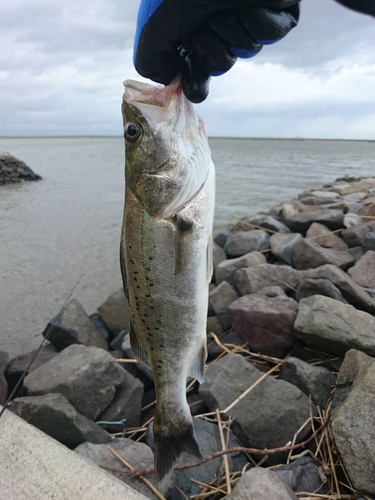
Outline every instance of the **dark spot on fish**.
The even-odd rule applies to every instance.
[[[160,321],[158,318],[156,322],[160,325],[161,325],[162,321],[161,323],[161,319]]]
[[[153,256],[152,258],[150,255],[149,260],[153,260]]]
[[[146,271],[151,271],[151,268],[150,267],[146,267]]]
[[[144,317],[147,318],[149,316],[146,314],[144,314]]]
[[[150,350],[153,351],[156,349],[154,347],[150,347]]]
[[[133,274],[139,274],[139,272],[135,270],[134,269]]]
[[[135,276],[133,279],[135,280],[133,281],[137,281],[137,278]]]
[[[131,264],[135,265],[134,264],[134,262],[131,258],[130,260]]]
[[[129,243],[128,248],[131,249],[132,247],[131,243],[130,245]]]
[[[156,332],[157,331],[159,331],[161,330],[157,327],[155,327]]]
[[[147,276],[145,277],[148,282],[149,280],[151,279]]]
[[[150,296],[152,295],[148,294],[146,295],[145,296],[145,297],[150,298],[152,297]]]
[[[155,285],[152,283],[150,283],[149,286],[152,287]]]
[[[136,295],[134,298],[136,299],[134,300],[138,300],[138,297]]]
[[[146,335],[150,338],[153,338],[153,334],[151,332]],[[149,330],[148,326],[147,329]]]
[[[145,323],[147,322],[143,319],[140,320],[144,323]]]
[[[137,285],[137,289],[140,289],[140,287],[141,286]]]

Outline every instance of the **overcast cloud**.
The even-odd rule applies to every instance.
[[[123,79],[138,78],[132,64],[132,49],[138,1],[118,0],[15,0],[2,3],[0,10],[0,135],[120,135],[122,130],[120,107]],[[303,0],[300,25],[277,45],[265,47],[255,59],[237,62],[234,68],[224,76],[212,80],[209,99],[198,108],[205,121],[211,136],[295,137],[375,139],[375,19],[348,10],[330,0]]]

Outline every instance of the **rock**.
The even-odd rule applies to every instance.
[[[58,349],[64,349],[73,344],[81,344],[87,346],[93,346],[108,349],[108,344],[101,336],[89,318],[86,312],[80,303],[76,299],[72,299],[68,304],[52,321],[48,323],[42,335],[49,340]]]
[[[27,368],[35,354],[36,350],[30,352],[25,354],[21,354],[17,356],[10,361],[5,375],[9,386],[9,392],[12,391]],[[43,346],[27,372],[27,374],[35,370],[40,366],[49,361],[59,354],[57,350],[51,343]]]
[[[305,273],[305,278],[319,279],[322,278],[330,280],[341,292],[343,297],[351,304],[357,308],[366,311],[375,315],[375,302],[359,285],[354,282],[355,281],[343,271],[337,267],[329,264],[317,268],[309,270]]]
[[[292,232],[305,234],[313,222],[318,222],[327,226],[330,230],[334,230],[343,228],[344,218],[343,210],[327,209],[319,207],[314,207],[313,211],[305,211],[291,216],[287,218],[285,218],[284,223],[290,228]]]
[[[216,268],[219,263],[227,259],[225,252],[224,251],[217,243],[213,242],[213,265],[214,269]]]
[[[295,246],[302,238],[301,234],[297,233],[284,234],[280,233],[276,233],[271,236],[270,239],[271,252],[277,259],[289,265],[292,265],[292,260],[293,250]]]
[[[351,348],[358,349],[370,355],[375,355],[375,318],[370,314],[357,310],[352,306],[343,304],[333,299],[318,295],[315,295],[300,301],[298,313],[294,327],[294,332],[296,336],[306,343],[340,356]]]
[[[345,251],[339,250],[335,250],[323,247],[314,241],[307,239],[301,239],[295,246],[293,250],[293,256],[292,258],[294,267],[299,270],[305,270],[318,267],[327,264],[331,264],[345,270],[354,263],[353,257]]]
[[[116,292],[109,296],[103,304],[98,309],[99,312],[107,328],[112,335],[115,336],[119,334],[121,330],[129,328],[129,310],[128,303],[122,288]]]
[[[362,223],[362,218],[356,213],[352,213],[351,209],[349,212],[345,214],[344,219],[344,227],[346,228],[350,228],[354,226],[358,225]]]
[[[278,476],[275,472],[259,467],[253,468],[242,475],[231,493],[225,499],[230,500],[297,500],[297,498],[293,491],[288,484],[278,477]]]
[[[280,205],[279,214],[279,215],[284,221],[295,215],[300,213],[306,211],[306,207],[303,204],[296,200],[293,200],[289,202],[285,202]]]
[[[62,393],[80,413],[88,418],[93,419],[105,410],[114,398],[116,387],[126,380],[126,373],[110,354],[104,350],[94,347],[87,347],[80,345],[71,345],[54,358],[33,371],[25,378],[25,387],[28,395],[42,395],[50,393]]]
[[[298,388],[282,380],[267,377],[243,398],[231,409],[226,413],[235,419],[232,427],[236,436],[244,445],[262,449],[282,446],[289,441],[309,417],[309,400]],[[214,411],[218,408],[223,411],[259,378],[263,374],[241,356],[237,354],[228,354],[220,360],[210,364],[206,372],[205,382],[199,386],[199,391],[210,410]],[[307,425],[298,436],[298,440],[302,440],[310,432]]]
[[[289,266],[281,265],[277,266],[269,264],[261,264],[255,267],[247,269],[240,269],[235,274],[235,284],[241,295],[245,295],[258,292],[261,289],[268,286],[279,286],[285,290],[289,289],[289,287],[298,288],[301,278],[301,273]]]
[[[219,232],[213,237],[213,241],[217,244],[222,248],[224,248],[226,241],[228,237],[231,233],[232,228],[234,227],[234,223],[230,223],[224,230],[222,230]]]
[[[224,331],[230,329],[231,323],[228,308],[231,303],[238,298],[238,295],[232,286],[228,282],[222,281],[209,295],[209,300],[224,330]]]
[[[343,298],[343,297],[340,291],[332,282],[327,279],[321,278],[315,279],[309,278],[305,278],[300,284],[297,291],[297,300],[299,301],[305,298],[315,295],[323,295],[339,301],[345,304],[349,303]]]
[[[212,316],[207,318],[207,325],[206,329],[208,334],[212,332],[216,335],[219,336],[224,332],[224,330],[217,316]]]
[[[346,195],[354,193],[364,192],[366,193],[372,189],[375,185],[375,178],[364,178],[357,182],[335,186],[334,190],[341,195]]]
[[[302,492],[313,493],[319,490],[319,494],[326,494],[328,489],[325,485],[321,488],[322,481],[318,471],[319,466],[310,456],[304,456],[285,465],[280,468],[273,471],[277,476],[291,487],[294,492]]]
[[[373,363],[356,377],[354,384],[344,403],[335,410],[332,419],[332,429],[337,447],[348,474],[355,488],[361,492],[375,495],[375,415],[374,411],[375,403],[375,364]]]
[[[361,224],[350,227],[341,232],[341,236],[350,247],[363,246],[366,236],[370,232],[375,232],[375,220],[372,221],[366,222]]]
[[[347,252],[353,257],[355,264],[364,254],[364,248],[359,246],[355,247],[352,247],[347,249]]]
[[[254,294],[242,296],[236,300],[229,306],[229,310],[232,326],[242,341],[247,343],[251,351],[277,357],[282,358],[290,351],[294,344],[293,326],[297,313],[297,303],[291,299],[287,299],[278,297],[273,298],[254,293]]]
[[[299,388],[302,392],[308,396],[311,395],[312,401],[323,410],[325,408],[331,392],[332,386],[335,382],[335,378],[327,368],[312,365],[294,357],[290,357],[281,368],[279,374],[279,378],[292,384]]]
[[[371,231],[367,233],[363,243],[363,249],[365,252],[370,251],[375,251],[375,232],[373,231]]]
[[[284,290],[279,286],[268,286],[261,288],[258,292],[258,294],[267,296],[268,297],[282,297],[286,298],[288,297]]]
[[[205,483],[210,483],[218,474],[222,461],[220,457],[195,468],[181,471],[176,471],[176,486],[180,488],[189,498],[194,495],[198,495],[201,490],[199,484],[192,482],[191,479]],[[203,457],[210,455],[222,449],[218,426],[214,424],[199,418],[194,418],[194,432]],[[248,462],[244,454],[239,453],[228,454],[230,470],[241,470],[244,465]],[[229,438],[228,447],[236,447],[241,446],[233,434],[230,433]],[[187,456],[183,456],[178,462],[180,464],[191,462],[191,457]],[[178,500],[182,497],[176,491],[172,491],[171,500]]]
[[[40,180],[43,178],[35,173],[22,161],[11,155],[12,154],[0,152],[0,185],[11,184],[20,182],[25,181],[33,181]]]
[[[0,351],[0,405],[4,404],[7,398],[8,386],[5,376],[5,372],[8,364],[9,358],[9,357],[8,353],[4,351]]]
[[[199,415],[205,413],[209,411],[205,404],[204,403],[203,399],[198,393],[195,393],[187,395],[187,400],[190,410],[192,416]]]
[[[267,216],[264,220],[259,223],[259,226],[272,231],[275,232],[286,233],[284,234],[290,233],[290,229],[284,224],[275,218],[271,216]]]
[[[112,439],[101,427],[79,413],[76,410],[66,397],[58,393],[40,396],[24,397],[14,399],[10,406],[11,411],[31,424],[63,444],[71,448],[75,447],[86,441],[94,443],[108,443]]]
[[[117,438],[109,445],[135,469],[153,468],[154,464],[153,452],[148,446],[143,443],[138,442],[125,438]],[[106,445],[87,443],[83,443],[74,450],[87,460],[101,466],[118,469],[125,468],[113,454],[108,450]],[[155,500],[158,498],[139,478],[135,477],[128,473],[121,473],[108,470],[108,473],[113,475],[147,497]],[[155,474],[151,474],[146,477],[156,487]]]
[[[254,251],[246,254],[240,257],[232,259],[224,260],[219,263],[215,270],[215,280],[217,285],[224,281],[225,281],[234,286],[235,282],[234,275],[237,270],[243,268],[247,268],[254,267],[260,264],[265,264],[267,261],[264,255],[259,252]]]
[[[342,238],[336,234],[331,232],[327,227],[322,224],[317,223],[313,223],[309,228],[306,234],[306,238],[314,239],[315,242],[324,247],[330,248],[341,249],[346,249],[349,247]]]
[[[89,317],[94,326],[104,340],[109,343],[111,339],[108,331],[104,322],[101,317],[99,313],[94,313],[90,315],[89,316]]]
[[[257,251],[265,250],[269,248],[269,242],[270,236],[266,231],[260,230],[253,230],[251,231],[241,231],[230,235],[227,240],[224,249],[225,253],[230,257],[237,257],[242,256],[250,252]]]
[[[111,341],[110,346],[111,350],[121,350],[121,347],[126,335],[130,334],[129,333],[129,329],[124,329]]]
[[[144,387],[140,380],[124,370],[126,375],[124,382],[117,386],[114,398],[107,408],[98,418],[98,420],[103,421],[115,422],[126,418],[125,427],[136,427],[140,425],[142,402]],[[115,432],[123,430],[117,426],[112,426],[108,425],[105,428]]]
[[[367,251],[359,261],[355,265],[353,268],[349,269],[348,273],[353,279],[357,283],[361,286],[371,288],[375,288],[375,251]]]
[[[360,351],[351,348],[346,354],[338,374],[336,382],[337,386],[332,401],[332,407],[335,408],[343,403],[347,397],[358,374],[369,367],[369,366],[375,362],[375,358],[371,357]]]

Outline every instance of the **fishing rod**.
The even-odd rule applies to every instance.
[[[50,334],[61,318],[63,313],[71,299],[82,277],[82,274],[78,280],[75,284],[69,295],[65,301],[60,311],[54,319],[47,331],[46,334],[31,359],[29,363],[23,372],[16,385],[11,393],[5,402],[0,412],[0,419],[7,408],[8,408],[9,404],[17,393],[24,379],[28,373],[30,368],[36,359],[43,346],[46,340],[49,340]]]

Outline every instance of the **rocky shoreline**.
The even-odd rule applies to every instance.
[[[267,212],[247,216],[214,237],[214,276],[210,289],[207,326],[208,358],[205,382],[200,385],[192,379],[187,382],[188,399],[203,457],[215,455],[199,466],[191,467],[189,456],[180,460],[170,498],[214,498],[271,500],[324,499],[374,499],[375,490],[375,178],[343,178],[322,187],[304,192],[297,199],[283,203]],[[152,423],[156,401],[152,373],[134,360],[130,349],[128,308],[123,291],[119,289],[89,317],[78,301],[72,300],[60,315],[48,325],[43,333],[50,341],[41,350],[24,381],[22,389],[10,405],[10,410],[94,463],[109,468],[109,472],[150,498],[159,498],[146,484],[124,470],[124,466],[107,448],[108,444],[137,470],[141,470],[154,485]],[[6,352],[0,352],[0,404],[4,402],[34,355],[30,352],[10,360]]]
[[[0,152],[0,185],[12,184],[17,183],[24,181],[30,181],[41,180],[42,178],[40,175],[36,174],[22,161],[18,159],[12,155],[8,153]]]

